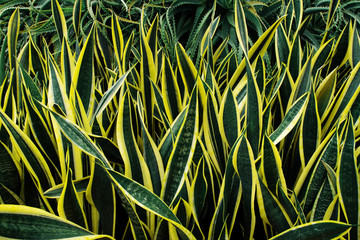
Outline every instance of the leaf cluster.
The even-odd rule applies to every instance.
[[[0,236],[19,239],[64,239],[68,238],[91,239],[227,239],[238,236],[245,239],[359,239],[360,181],[358,160],[360,155],[360,45],[356,1],[228,1],[154,1],[144,4],[140,1],[52,1],[14,1],[3,5],[0,17],[5,38],[0,53]]]

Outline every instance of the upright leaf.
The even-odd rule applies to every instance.
[[[240,0],[235,0],[235,27],[238,40],[242,49],[246,56],[248,53],[248,33],[247,29],[246,20],[245,14]]]
[[[345,215],[346,219],[349,224],[359,225],[360,221],[360,216],[359,212],[360,206],[359,200],[360,194],[360,181],[358,169],[357,160],[354,154],[355,150],[354,127],[352,118],[350,114],[347,120],[348,120],[346,131],[346,136],[341,155],[340,163],[338,171],[337,186],[338,191],[340,194],[340,203]],[[360,235],[359,227],[355,226],[350,230],[350,239],[359,239]]]
[[[220,104],[219,119],[219,127],[222,138],[226,141],[229,147],[231,148],[234,144],[239,135],[240,131],[240,115],[238,111],[238,108],[236,100],[233,95],[231,88],[228,88],[225,93],[222,99],[221,106]]]
[[[184,82],[185,87],[189,95],[190,95],[194,87],[196,82],[197,82],[198,72],[195,67],[195,66],[188,55],[186,54],[185,50],[181,44],[177,42],[176,47],[176,51],[177,61],[178,63],[181,76]]]
[[[58,0],[51,0],[51,5],[52,15],[54,19],[55,26],[57,31],[60,42],[62,42],[64,38],[67,39],[68,39],[68,37],[66,21],[64,14]]]
[[[21,87],[17,74],[17,54],[16,49],[17,51],[17,43],[20,27],[20,13],[19,9],[16,9],[11,16],[8,25],[7,39],[8,43],[8,49],[9,59],[10,71],[13,78],[13,93],[15,96],[16,103],[18,103],[17,107],[18,109],[16,110],[20,110],[21,102]]]
[[[241,185],[242,191],[242,202],[243,200],[241,211],[240,211],[244,219],[243,225],[244,229],[245,239],[252,239],[254,234],[256,217],[255,216],[255,193],[257,182],[257,173],[255,165],[255,161],[252,149],[250,142],[243,135],[238,142],[236,147],[232,161],[235,169],[240,178]]]
[[[55,181],[47,163],[39,150],[36,146],[26,134],[0,109],[0,118],[3,125],[7,131],[11,138],[13,146],[15,147],[18,153],[21,157],[26,167],[30,173],[36,184],[39,192],[42,193],[44,189],[48,189],[53,185],[55,185]],[[47,201],[45,201],[46,206],[49,211],[53,211]]]
[[[261,140],[262,126],[262,102],[260,93],[257,82],[252,69],[250,63],[247,58],[246,60],[247,82],[247,88],[246,111],[246,135],[251,145],[255,157],[257,157],[259,149],[259,145]]]
[[[176,140],[166,168],[164,180],[162,189],[161,193],[161,197],[167,205],[171,205],[176,197],[180,191],[185,181],[185,177],[189,169],[194,152],[195,148],[196,139],[196,135],[198,131],[198,125],[199,119],[198,114],[198,92],[196,88],[195,88],[191,96],[185,118],[183,123],[180,129],[179,134]]]
[[[264,175],[264,181],[271,192],[275,195],[277,191],[277,186],[279,182],[281,188],[286,192],[287,190],[286,183],[283,172],[282,168],[282,164],[280,155],[276,147],[273,143],[268,136],[264,136],[262,148],[262,157],[261,168]]]
[[[60,216],[83,227],[83,228],[87,228],[87,224],[85,214],[80,203],[79,197],[76,192],[75,187],[72,181],[72,175],[71,170],[69,167],[63,190],[58,203],[58,211]]]
[[[137,144],[136,139],[134,133],[132,122],[133,112],[131,99],[128,92],[126,93],[121,97],[120,102],[119,112],[117,118],[116,130],[117,136],[117,142],[119,146],[120,153],[124,162],[125,172],[125,176],[130,177],[141,184],[144,184],[143,170],[146,168],[143,157]],[[151,185],[151,182],[146,183]]]
[[[308,96],[308,100],[306,108],[303,115],[300,130],[300,135],[299,140],[300,144],[299,146],[300,156],[302,163],[303,168],[308,162],[313,154],[316,150],[320,143],[321,139],[321,125],[320,118],[318,113],[317,104],[315,96],[314,88],[311,84],[311,89]]]
[[[94,86],[95,82],[94,81],[95,76],[94,75],[94,30],[95,26],[94,24],[85,42],[78,58],[76,64],[73,77],[73,83],[79,95],[85,110],[88,115],[93,110],[92,108],[94,92],[95,87]],[[76,94],[73,94],[73,98],[76,99]]]

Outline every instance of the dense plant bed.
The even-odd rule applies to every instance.
[[[357,1],[333,1],[311,5],[308,1],[248,2],[238,0],[209,3],[198,1],[152,1],[147,4],[105,1],[64,1],[52,0],[27,6],[27,1],[4,4],[0,16],[4,36],[0,56],[0,237],[21,239],[226,239],[241,236],[245,239],[360,239],[360,208],[359,164],[360,146],[360,41],[358,31]],[[187,20],[194,10],[193,24]]]

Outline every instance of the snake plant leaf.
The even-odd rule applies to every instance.
[[[288,104],[288,108],[299,98],[304,94],[310,91],[312,82],[311,75],[311,58],[309,58],[302,68],[300,72],[296,76],[293,90],[290,95]],[[298,63],[296,63],[300,65],[302,64]]]
[[[311,211],[310,222],[323,220],[327,209],[328,209],[331,203],[334,199],[333,191],[328,178],[326,178],[323,184],[319,190],[318,194],[315,199],[314,204],[314,205]]]
[[[122,59],[122,66],[123,72],[125,72],[129,70],[130,66],[130,54],[132,49],[132,45],[134,40],[134,32],[132,32],[127,41],[124,48]]]
[[[182,108],[181,98],[180,91],[174,72],[171,66],[170,59],[167,57],[163,57],[162,66],[161,91],[163,99],[166,114],[171,124],[180,112]]]
[[[262,125],[262,103],[260,91],[253,71],[250,64],[246,56],[247,85],[246,111],[246,128],[247,126],[246,135],[251,145],[253,152],[256,158],[259,151],[259,147],[261,139]]]
[[[18,194],[15,193],[10,189],[5,186],[1,183],[0,184],[0,190],[1,204],[12,204],[25,205],[24,201],[20,198]]]
[[[219,128],[222,138],[226,141],[227,145],[231,148],[240,134],[240,114],[239,114],[236,100],[230,87],[228,87],[222,98],[219,114]]]
[[[166,169],[170,156],[173,150],[174,146],[176,140],[179,135],[180,130],[186,115],[187,107],[177,116],[177,117],[172,124],[165,134],[159,145],[159,150],[161,157],[163,161],[164,168]]]
[[[20,195],[21,187],[21,180],[20,175],[22,171],[21,172],[21,167],[19,163],[15,160],[13,155],[8,147],[2,142],[0,142],[0,152],[2,157],[1,164],[2,166],[0,170],[0,183],[14,193]]]
[[[90,180],[90,176],[88,176],[81,179],[76,180],[72,180],[73,186],[74,184],[75,190],[78,194],[79,193],[85,192],[88,186]],[[58,198],[60,197],[62,192],[63,192],[64,187],[64,183],[61,183],[49,189],[44,192],[44,196],[48,198]]]
[[[186,54],[185,50],[181,44],[177,42],[176,47],[176,53],[179,70],[185,86],[187,93],[190,95],[197,81],[198,76],[198,72],[195,67],[194,63],[191,61],[190,57]]]
[[[244,223],[243,223],[245,238],[248,239],[252,239],[255,229],[255,223],[256,219],[255,214],[255,193],[257,182],[257,173],[255,165],[255,161],[252,149],[252,147],[246,137],[243,134],[238,142],[235,149],[234,154],[232,161],[236,172],[240,178],[242,193],[242,204],[241,213],[244,219]]]
[[[307,98],[308,93],[303,95],[294,103],[286,114],[281,123],[275,131],[270,135],[270,139],[274,142],[275,145],[281,141],[293,128],[296,125],[300,118],[303,112],[306,105],[305,103]]]
[[[220,21],[220,17],[217,17],[213,20],[212,20],[204,34],[201,41],[199,54],[203,54],[202,55],[204,58],[206,53],[206,60],[211,70],[214,70],[215,66],[215,64],[214,60],[217,61],[214,57],[213,46],[213,42],[212,40],[215,35],[215,32],[218,26]],[[203,62],[203,59],[200,61]]]
[[[87,38],[82,48],[79,56],[77,60],[74,72],[73,79],[73,83],[75,88],[79,95],[85,110],[87,114],[88,113],[92,112],[92,107],[94,99],[93,100],[94,90],[94,34],[96,25],[93,25]],[[77,98],[74,95],[73,98]]]
[[[59,114],[47,108],[45,108],[49,111],[56,121],[61,129],[62,133],[66,136],[69,141],[74,144],[83,151],[90,155],[95,157],[100,161],[103,166],[107,168],[111,168],[110,164],[104,155],[99,148],[95,145],[86,132],[69,120],[69,119],[65,118]]]
[[[300,223],[302,224],[307,222],[302,206],[299,201],[296,195],[293,195],[293,199],[295,200],[294,203],[295,206],[298,214]]]
[[[354,27],[352,38],[351,55],[350,59],[350,63],[352,67],[356,66],[360,61],[360,58],[356,53],[360,51],[360,41],[357,29],[355,25],[355,23],[353,29]]]
[[[112,39],[114,46],[114,51],[118,66],[122,66],[122,60],[124,48],[124,41],[122,32],[118,19],[117,19],[115,14],[113,12],[111,20]]]
[[[322,70],[325,65],[326,65],[328,60],[331,56],[331,52],[333,45],[333,39],[330,39],[319,47],[319,48],[314,55],[311,60],[312,62],[312,75],[315,76],[317,71]]]
[[[295,19],[297,26],[296,30],[297,29],[299,29],[302,22],[304,7],[304,5],[303,0],[297,1],[293,0],[291,1],[293,5]]]
[[[232,161],[234,154],[235,150],[239,148],[238,142],[241,138],[240,136],[236,141],[231,149],[229,154],[223,179],[217,204],[209,229],[208,239],[217,239],[221,237],[224,232],[225,227],[227,236],[229,234],[228,230],[233,228],[238,210],[242,196],[242,191],[241,187],[240,178],[238,174],[236,174],[234,166]]]
[[[41,86],[46,86],[47,80],[47,71],[46,61],[41,51],[37,45],[35,43],[31,36],[29,38],[29,67],[31,72],[35,75],[37,75],[37,79],[44,85]]]
[[[51,161],[56,167],[58,169],[60,169],[60,166],[58,154],[55,148],[54,138],[49,130],[49,127],[47,123],[45,115],[40,105],[38,107],[36,106],[37,102],[33,102],[27,90],[25,95],[24,93],[24,105],[27,113],[29,117],[30,128],[36,141],[38,145],[46,154]]]
[[[98,212],[100,216],[100,225],[102,229],[102,233],[114,236],[116,224],[115,225],[116,213],[116,208],[118,207],[115,198],[115,191],[113,186],[107,175],[107,173],[104,168],[94,162],[91,176],[87,186],[86,195],[87,200],[93,204]]]
[[[15,95],[15,99],[18,104],[18,108],[20,108],[21,102],[21,86],[17,76],[17,58],[16,60],[17,53],[16,53],[18,37],[20,28],[20,12],[18,8],[13,12],[13,13],[8,23],[8,30],[7,35],[8,49],[9,59],[10,71],[12,71],[13,72],[9,74],[12,74],[14,78],[13,83],[13,94]]]
[[[90,125],[91,124],[94,122],[95,118],[99,116],[109,104],[117,93],[123,84],[123,83],[127,77],[130,72],[130,70],[129,70],[118,79],[103,95],[96,108],[94,112],[90,121]]]
[[[316,91],[316,98],[318,107],[319,116],[322,116],[327,108],[328,108],[331,102],[331,101],[334,97],[335,90],[336,86],[336,82],[337,76],[336,77],[337,72],[337,68],[336,68],[330,73],[329,73],[319,86]]]
[[[69,221],[49,213],[43,210],[31,207],[18,205],[0,205],[0,221],[1,231],[0,235],[5,238],[22,239],[53,239],[54,237],[57,239],[67,239],[71,238],[84,239],[94,239],[102,237],[106,239],[113,239],[112,237],[104,235],[95,235],[89,231]]]
[[[132,200],[127,197],[123,191],[114,184],[114,181],[111,181],[119,197],[124,208],[124,214],[127,214],[129,218],[128,220],[124,220],[127,222],[126,226],[124,230],[124,236],[131,236],[131,234],[133,238],[144,240],[147,240],[147,233],[148,233],[146,228],[144,228],[144,224],[140,219],[136,206],[134,205]],[[107,172],[108,175],[109,177],[109,173]]]
[[[332,25],[336,11],[336,10],[339,6],[340,2],[340,0],[331,0],[330,3],[328,10],[325,33],[323,37],[322,43],[326,41],[327,41],[328,37],[328,31],[327,31]]]
[[[306,193],[307,188],[312,174],[315,167],[318,163],[319,158],[320,159],[325,160],[321,158],[323,157],[330,157],[329,162],[337,161],[337,152],[335,153],[329,150],[331,149],[331,144],[338,144],[338,142],[336,141],[329,144],[330,142],[335,140],[334,137],[334,133],[338,131],[335,129],[330,133],[326,135],[326,136],[321,142],[318,148],[313,155],[306,166],[303,170],[301,174],[298,178],[294,187],[294,192],[299,200],[302,202]],[[329,152],[325,154],[325,153],[328,149],[330,152]],[[331,153],[330,156],[326,154]],[[336,155],[331,155],[334,154]]]
[[[194,180],[192,183],[191,188],[191,192],[189,195],[191,196],[189,200],[190,203],[193,207],[195,211],[194,212],[195,215],[198,220],[200,219],[203,208],[205,204],[206,197],[209,185],[206,178],[205,172],[206,164],[204,159],[201,159],[197,167],[197,169],[195,173]]]
[[[153,113],[154,109],[153,108],[154,104],[153,97],[153,89],[151,85],[151,81],[157,81],[157,61],[155,61],[155,57],[157,52],[152,50],[155,50],[150,47],[154,47],[149,41],[145,32],[143,20],[145,18],[142,18],[140,26],[140,32],[141,30],[140,39],[140,51],[141,55],[140,68],[140,88],[142,92],[142,99],[144,104],[145,116],[144,120],[149,130],[152,134],[153,129],[152,125],[153,119]],[[157,21],[155,19],[150,28],[151,29],[156,29],[155,25],[157,25]],[[148,32],[150,35],[150,30]]]
[[[64,40],[62,43],[61,54],[61,71],[62,75],[61,76],[63,80],[65,83],[65,87],[67,96],[70,96],[70,90],[72,83],[72,78],[74,71],[75,65],[75,61],[72,55],[70,47],[68,41]]]
[[[337,238],[342,236],[350,230],[351,226],[347,224],[335,221],[318,221],[314,222],[308,223],[293,227],[271,238],[271,240],[293,239],[294,240],[324,240]]]
[[[11,16],[11,17],[8,24],[8,32],[7,37],[8,49],[9,59],[10,69],[15,69],[17,65],[16,58],[17,54],[16,53],[16,49],[20,26],[20,13],[19,9],[16,9]]]
[[[261,152],[262,160],[261,165],[261,169],[264,174],[264,182],[271,192],[275,195],[277,191],[277,184],[285,192],[287,191],[287,187],[282,168],[282,163],[280,155],[275,145],[268,136],[264,136]]]
[[[38,188],[39,192],[42,193],[43,189],[47,189],[54,185],[55,185],[55,181],[48,165],[46,161],[39,150],[36,146],[31,140],[1,109],[0,111],[0,118],[3,125],[12,139],[12,143],[17,150],[30,174],[34,178]]]
[[[168,221],[175,226],[181,231],[190,239],[196,239],[189,230],[184,227],[168,206],[167,204],[154,194],[138,183],[132,180],[117,172],[108,169],[108,173],[112,180],[115,187],[119,188],[124,194],[137,204],[143,208],[155,214]]]
[[[347,221],[351,224],[356,225],[359,225],[360,220],[359,213],[359,188],[359,175],[357,161],[354,154],[355,149],[354,127],[352,118],[350,114],[347,120],[346,136],[341,155],[338,172],[337,185],[338,192],[340,193],[340,203]],[[360,234],[358,229],[355,225],[350,231],[350,238],[355,239],[359,238]]]
[[[288,68],[291,76],[294,81],[297,79],[298,79],[302,66],[301,61],[301,50],[300,37],[298,31],[294,37],[294,40],[293,40],[291,45],[287,63]]]
[[[60,5],[58,1],[56,0],[51,0],[51,8],[52,14],[57,32],[60,42],[62,42],[64,38],[67,39],[68,39],[68,35],[66,21],[64,14]]]
[[[351,108],[351,107],[359,94],[360,90],[360,63],[358,63],[353,69],[350,74],[348,79],[344,83],[331,103],[331,106],[328,107],[327,110],[322,117],[321,121],[324,126],[323,128],[323,132],[328,132],[333,124],[339,120],[345,119]]]
[[[353,33],[351,32],[352,30],[350,27],[350,23],[348,23],[339,36],[331,56],[331,63],[328,70],[329,72],[336,68],[337,67],[341,67],[347,62],[350,57],[350,51],[349,47],[352,45],[348,44],[351,37]]]
[[[6,35],[3,41],[1,46],[0,57],[0,85],[1,87],[4,81],[5,81],[6,75],[6,66],[5,61],[6,63],[6,58],[7,40],[7,35]]]
[[[275,33],[277,28],[281,22],[284,18],[285,17],[281,17],[270,27],[264,32],[261,36],[253,45],[250,49],[248,55],[249,61],[251,65],[259,56],[263,57]],[[231,86],[235,93],[234,95],[237,95],[240,89],[238,90],[234,90],[239,88],[241,79],[245,74],[246,61],[244,58],[238,67],[237,65],[236,71],[234,72],[229,80],[229,85]]]
[[[267,223],[271,224],[272,228],[277,232],[281,232],[286,230],[290,228],[293,224],[287,213],[284,208],[276,197],[270,191],[264,184],[260,178],[259,178],[257,186],[257,199],[259,206],[260,214],[263,220]]]
[[[135,111],[132,106],[131,102],[131,98],[127,91],[120,100],[120,105],[118,114],[117,119],[116,129],[117,137],[117,142],[119,147],[120,153],[124,162],[125,172],[125,176],[132,177],[133,180],[137,181],[141,184],[151,184],[151,182],[144,182],[145,176],[142,174],[146,174],[147,168],[142,155],[136,141],[134,132],[134,128],[132,123],[133,119],[133,111]]]
[[[81,206],[80,203],[79,196],[78,196],[73,183],[72,180],[72,173],[70,168],[68,168],[68,170],[66,178],[64,185],[63,190],[59,199],[58,206],[58,210],[59,216],[87,229],[88,227],[84,211]]]
[[[287,192],[284,192],[284,190],[282,186],[281,188],[280,181],[278,181],[277,188],[277,195],[279,202],[286,212],[290,219],[292,223],[296,223],[299,217],[299,214],[296,207],[295,207],[293,203],[288,196]]]
[[[235,13],[235,27],[238,40],[243,51],[246,56],[248,53],[248,41],[249,43],[248,37],[248,33],[247,29],[245,13],[240,0],[235,0],[235,5],[234,9]]]
[[[160,116],[161,116],[161,120],[163,123],[166,129],[168,129],[170,126],[170,122],[168,119],[166,112],[165,104],[164,103],[163,98],[160,91],[155,83],[151,81],[151,83],[153,90]]]
[[[73,18],[72,16],[73,23],[72,21],[74,31],[77,37],[79,37],[80,33],[80,25],[81,17],[82,1],[80,0],[76,0],[74,1],[73,14]]]
[[[311,83],[311,88],[308,97],[307,105],[303,115],[300,128],[299,145],[300,156],[303,168],[307,164],[313,154],[316,150],[320,143],[321,139],[321,123],[320,118],[318,112],[316,99],[314,89],[314,87]]]
[[[110,58],[112,58],[108,44],[108,40],[105,33],[103,32],[101,28],[96,28],[95,31],[95,41],[97,48],[95,48],[96,54],[95,54],[97,62],[99,63],[98,68],[105,72],[110,66],[111,68],[111,62]]]
[[[195,88],[190,98],[188,107],[186,111],[186,115],[181,127],[179,133],[172,150],[166,169],[161,193],[161,197],[166,204],[171,205],[176,197],[179,193],[185,181],[185,177],[189,169],[194,152],[196,143],[196,134],[198,133],[199,115],[198,93],[197,88]]]
[[[73,120],[75,119],[70,102],[66,93],[66,89],[65,88],[64,83],[60,77],[58,70],[55,66],[53,59],[52,59],[49,54],[48,58],[49,74],[49,90],[48,99],[49,105],[53,105],[55,104],[59,106],[63,113],[65,113],[69,119]]]
[[[326,170],[322,162],[324,162],[330,166],[330,167],[334,168],[338,158],[338,142],[337,133],[334,133],[332,137],[321,155],[318,160],[312,171],[311,176],[308,183],[306,188],[305,199],[303,208],[305,213],[309,212],[320,189],[324,182],[326,177]],[[304,169],[303,174],[309,173],[310,165]],[[302,197],[302,194],[300,192],[299,197]]]
[[[224,172],[225,168],[225,147],[221,137],[221,134],[219,124],[219,119],[218,112],[216,104],[216,100],[214,99],[213,95],[209,94],[207,96],[207,100],[204,107],[203,122],[204,135],[205,143],[208,152],[214,164],[220,168],[221,172]]]
[[[164,177],[164,168],[162,159],[159,151],[154,141],[150,135],[146,127],[143,119],[140,112],[139,108],[138,107],[139,115],[139,119],[141,127],[143,139],[143,153],[144,159],[149,169],[153,188],[153,192],[157,195],[160,196],[162,186],[162,182]]]
[[[20,71],[22,79],[24,84],[28,90],[32,98],[33,98],[38,101],[42,101],[42,96],[40,91],[38,87],[35,83],[34,81],[29,74],[21,64],[20,67],[19,65],[21,71]]]
[[[276,55],[277,65],[279,69],[281,68],[282,64],[286,64],[288,62],[288,58],[290,50],[290,43],[282,23],[281,23],[277,29],[276,31],[275,38],[275,47],[276,51],[275,52]]]

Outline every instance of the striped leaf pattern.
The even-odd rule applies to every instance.
[[[360,112],[359,3],[355,1],[267,1],[146,1],[68,1],[51,0],[45,1],[11,1],[0,3],[1,42],[0,55],[0,238],[15,239],[303,239],[359,239],[359,200]]]

